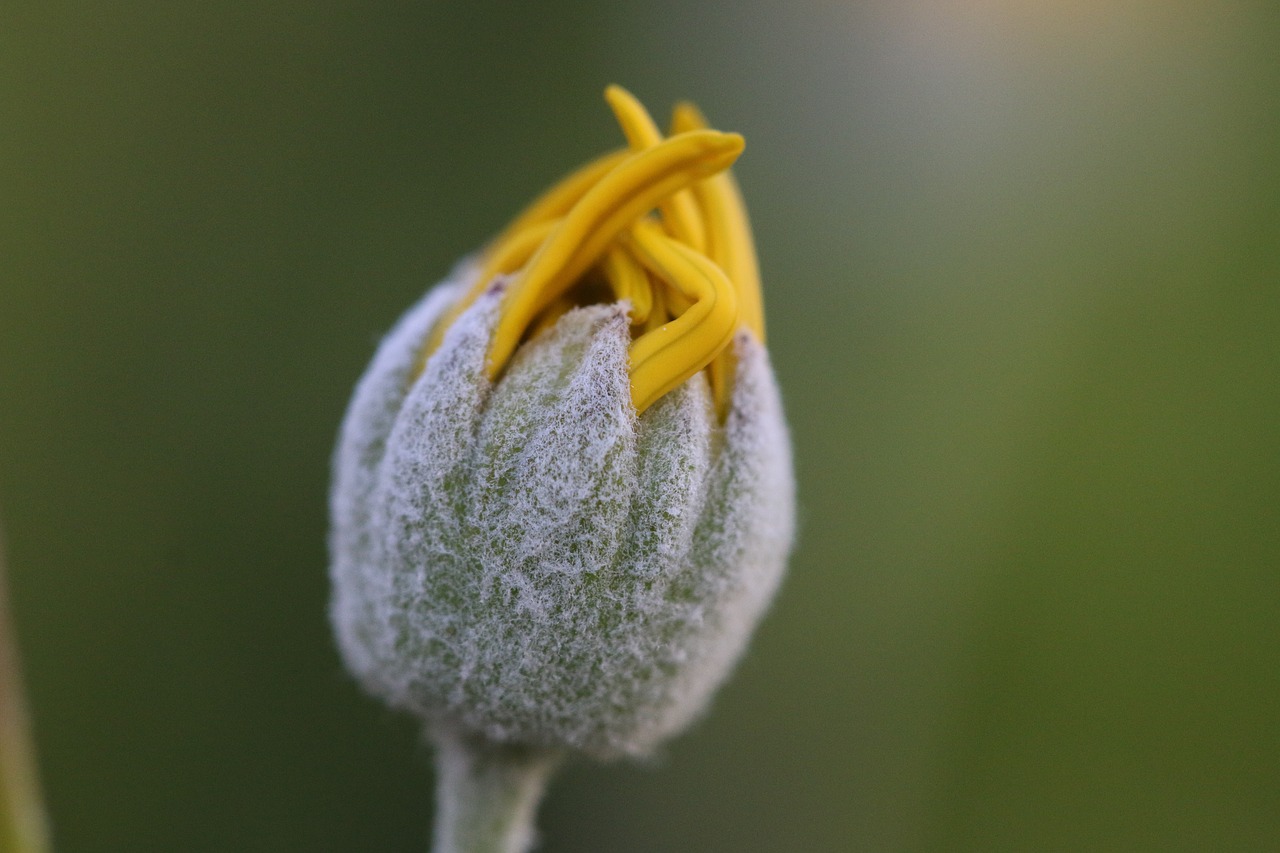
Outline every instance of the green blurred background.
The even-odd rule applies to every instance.
[[[413,724],[363,697],[342,671],[325,624],[328,454],[348,395],[379,336],[418,295],[559,173],[621,141],[600,95],[606,82],[624,83],[658,112],[685,96],[749,142],[737,171],[752,210],[765,274],[772,350],[795,434],[802,527],[789,578],[753,649],[707,719],[650,766],[573,764],[552,789],[541,819],[546,851],[1272,850],[1280,845],[1280,23],[1275,5],[1208,2],[881,2],[696,3],[69,2],[8,0],[0,7],[0,504],[44,779],[60,851],[424,851],[431,817],[431,759]]]

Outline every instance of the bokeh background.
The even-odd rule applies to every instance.
[[[102,3],[8,0],[0,7],[0,507],[46,791],[60,851],[423,851],[431,818],[431,759],[413,724],[363,697],[342,671],[326,627],[325,507],[330,447],[349,393],[380,335],[419,294],[557,175],[621,140],[600,96],[608,81],[627,85],[659,113],[684,96],[749,141],[737,171],[753,213],[766,281],[770,342],[794,430],[802,513],[792,572],[749,655],[704,722],[649,766],[573,764],[552,789],[541,819],[546,851],[1272,850],[1280,836],[1280,19],[1274,4],[1237,2],[1019,2],[419,3],[344,0]]]

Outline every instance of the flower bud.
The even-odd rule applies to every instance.
[[[724,144],[697,128],[664,141],[627,136],[633,147],[550,200],[420,300],[387,336],[356,390],[340,432],[331,499],[332,619],[345,663],[370,692],[437,725],[504,743],[580,751],[600,758],[644,754],[696,717],[736,661],[781,578],[793,534],[793,488],[788,435],[759,317],[743,318],[759,301],[730,276],[733,216],[714,218],[726,185],[707,188],[727,163],[668,164],[653,152],[668,143]],[[611,89],[611,101],[624,117],[632,103]],[[643,179],[624,172],[645,155]]]

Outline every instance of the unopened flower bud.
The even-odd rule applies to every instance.
[[[492,743],[547,750],[571,749],[602,758],[644,754],[696,717],[737,659],[781,578],[793,534],[791,453],[779,396],[766,351],[754,253],[737,190],[724,170],[743,147],[740,137],[707,130],[692,107],[677,108],[674,135],[664,140],[634,98],[614,87],[607,93],[631,146],[583,168],[530,207],[506,232],[413,307],[386,338],[356,390],[340,434],[332,496],[332,619],[346,664],[369,691],[445,730]]]

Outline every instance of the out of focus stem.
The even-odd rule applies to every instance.
[[[0,851],[7,853],[47,853],[51,849],[44,810],[37,777],[33,747],[27,715],[15,632],[9,616],[2,540],[0,542]]]
[[[436,747],[437,784],[433,853],[525,853],[532,848],[536,837],[534,822],[537,808],[549,779],[561,761],[561,752],[494,743],[484,738],[444,728],[432,732]]]

